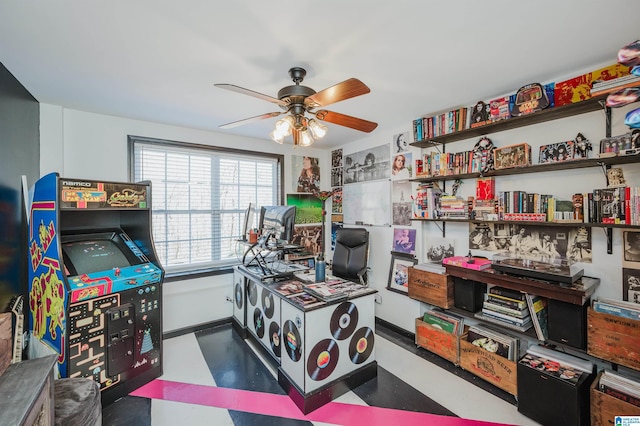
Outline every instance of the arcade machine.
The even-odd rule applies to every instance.
[[[151,234],[151,188],[149,182],[123,183],[60,178],[57,173],[51,173],[38,180],[31,190],[32,200],[29,223],[29,299],[31,346],[30,353],[40,356],[51,353],[57,353],[59,377],[90,377],[100,384],[103,405],[107,405],[162,374],[162,284],[164,272],[157,258]]]

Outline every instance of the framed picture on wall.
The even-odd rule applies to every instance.
[[[387,288],[388,290],[400,293],[408,294],[408,268],[411,267],[417,263],[416,258],[407,254],[396,252],[391,252],[391,263],[388,283]]]

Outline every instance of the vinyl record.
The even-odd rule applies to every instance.
[[[242,284],[238,283],[236,283],[235,288],[235,302],[238,309],[242,309],[243,305],[243,288]]]
[[[265,316],[270,319],[273,317],[274,311],[274,300],[273,296],[270,291],[263,287],[262,292],[262,305],[264,312]]]
[[[282,339],[286,350],[291,360],[295,362],[299,361],[301,358],[301,351],[302,343],[300,335],[298,329],[295,325],[291,320],[287,320],[284,324],[282,332]]]
[[[356,328],[358,321],[358,311],[356,305],[350,302],[343,302],[335,309],[331,317],[330,324],[330,330],[333,337],[338,340],[344,340],[351,336]]]
[[[339,350],[337,342],[332,339],[324,339],[317,343],[310,352],[307,362],[307,370],[309,377],[313,380],[320,381],[329,377],[334,371],[339,359]]]
[[[264,322],[264,318],[262,312],[259,308],[255,308],[253,317],[254,321],[254,327],[256,334],[261,339],[264,335],[265,329]]]
[[[281,341],[280,328],[277,322],[272,321],[269,326],[269,337],[270,345],[271,349],[276,356],[280,359],[281,353]]]
[[[353,363],[360,364],[366,361],[373,351],[374,343],[374,332],[368,327],[362,327],[354,333],[349,345],[349,356]]]
[[[257,286],[254,282],[249,280],[248,285],[247,291],[248,293],[248,297],[249,301],[252,306],[256,306],[257,302],[257,293],[258,291]]]

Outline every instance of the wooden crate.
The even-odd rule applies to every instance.
[[[461,368],[474,374],[484,380],[517,397],[517,363],[508,359],[485,350],[466,341],[466,334],[460,337],[460,349],[459,364]]]
[[[619,316],[595,312],[592,308],[588,308],[587,315],[587,351],[589,355],[599,358],[634,369],[640,370],[640,320],[627,319]]]
[[[439,274],[421,270],[411,267],[408,270],[408,294],[410,298],[417,300],[447,309],[454,306],[454,294],[453,277],[447,274]]]
[[[614,420],[615,416],[640,416],[640,408],[629,403],[604,393],[598,390],[598,384],[602,373],[601,371],[590,387],[591,426],[615,426]]]
[[[422,318],[416,318],[415,324],[416,330],[415,335],[416,345],[436,354],[458,366],[459,359],[459,348],[460,336],[439,329],[423,321]]]
[[[12,359],[12,313],[0,313],[0,375],[6,370]]]

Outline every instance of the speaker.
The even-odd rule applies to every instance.
[[[486,284],[477,281],[464,279],[465,278],[454,277],[454,306],[461,309],[474,313],[480,311],[482,307],[486,290]]]
[[[587,333],[587,309],[589,305],[589,300],[583,305],[577,305],[552,299],[548,299],[548,325],[549,339],[555,342],[565,344],[572,347],[585,350],[587,345],[586,339]]]

